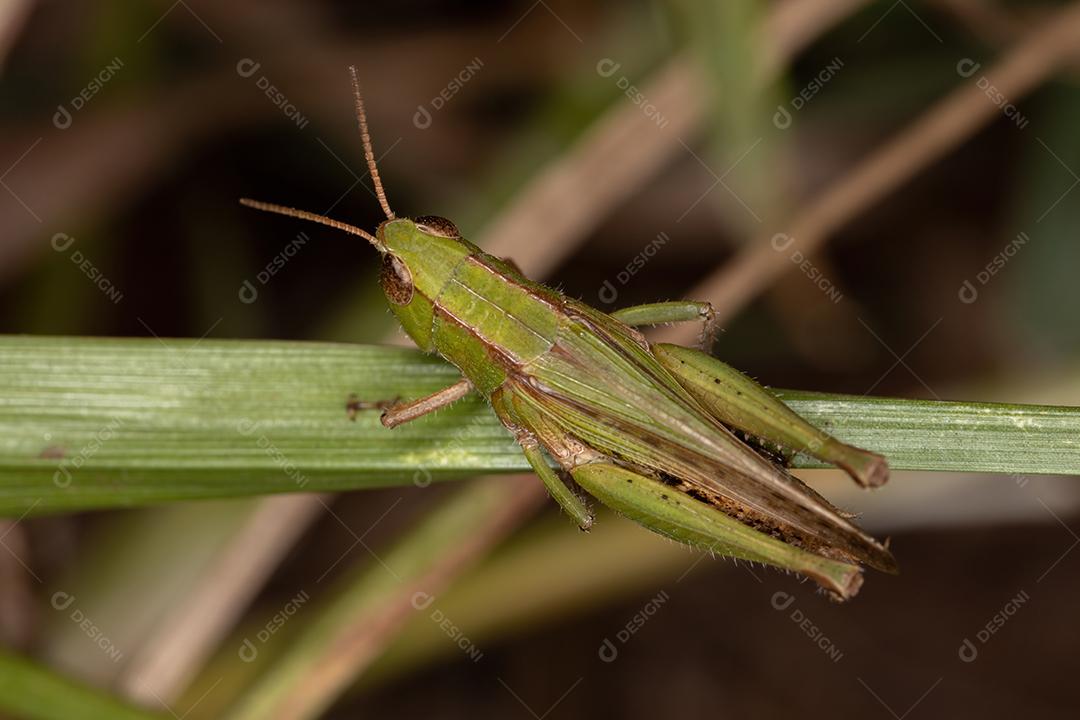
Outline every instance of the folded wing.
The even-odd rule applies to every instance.
[[[834,506],[797,479],[747,446],[705,411],[650,354],[646,346],[628,327],[586,306],[571,304],[553,349],[529,364],[526,374],[532,380],[522,385],[521,400],[569,433],[602,453],[648,470],[692,496],[711,503],[754,528],[823,555],[858,561],[886,572],[895,572],[895,563],[889,551],[842,516]]]

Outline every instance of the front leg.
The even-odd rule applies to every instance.
[[[466,395],[474,389],[469,379],[463,378],[455,384],[424,397],[415,400],[404,402],[391,401],[389,402],[363,403],[351,397],[346,406],[350,419],[354,419],[358,410],[374,407],[382,409],[381,423],[388,428],[392,428],[448,406]]]
[[[354,394],[350,394],[346,402],[347,417],[354,422],[360,411],[374,409],[384,410],[399,402],[400,398],[396,397],[392,399],[375,401],[363,401]]]
[[[707,350],[712,344],[716,331],[715,312],[710,302],[703,301],[670,301],[645,304],[625,308],[609,313],[612,317],[628,325],[635,327],[668,323],[702,321],[702,330],[699,340],[699,347]]]

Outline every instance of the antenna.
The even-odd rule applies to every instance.
[[[352,80],[356,110],[365,157],[374,185],[377,198],[388,220],[393,220],[395,216],[388,203],[377,168],[367,122],[357,71],[355,66],[350,65],[348,69]]]
[[[243,205],[255,209],[311,221],[350,233],[364,238],[379,249],[380,244],[376,237],[359,228],[331,218],[311,212],[280,205],[252,200],[247,198],[242,198],[238,201]]]

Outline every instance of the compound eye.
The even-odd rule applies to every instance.
[[[409,269],[400,259],[390,254],[385,254],[383,258],[380,273],[380,282],[389,301],[396,305],[406,305],[410,303],[413,295],[414,287]]]
[[[449,238],[457,238],[461,237],[461,233],[453,222],[445,218],[437,216],[422,216],[414,219],[414,221],[420,230],[429,234]]]

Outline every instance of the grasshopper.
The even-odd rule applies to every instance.
[[[862,582],[860,563],[887,572],[897,572],[890,550],[854,525],[850,517],[785,470],[782,459],[801,452],[842,468],[862,487],[880,486],[889,476],[882,456],[844,444],[803,419],[753,379],[698,349],[649,342],[637,328],[661,323],[702,322],[702,346],[706,348],[714,330],[713,311],[708,302],[658,302],[605,313],[527,278],[511,261],[489,255],[463,237],[450,220],[434,216],[399,218],[392,212],[378,173],[355,68],[350,68],[359,130],[375,193],[386,218],[373,233],[330,218],[285,206],[242,199],[246,206],[327,225],[366,239],[381,255],[380,283],[393,313],[420,350],[439,355],[462,371],[462,380],[427,397],[405,402],[351,404],[351,412],[372,405],[382,408],[382,424],[389,428],[413,421],[476,392],[485,398],[554,499],[586,531],[594,518],[580,490],[659,534],[715,553],[777,566],[813,578],[837,600],[854,596]]]

